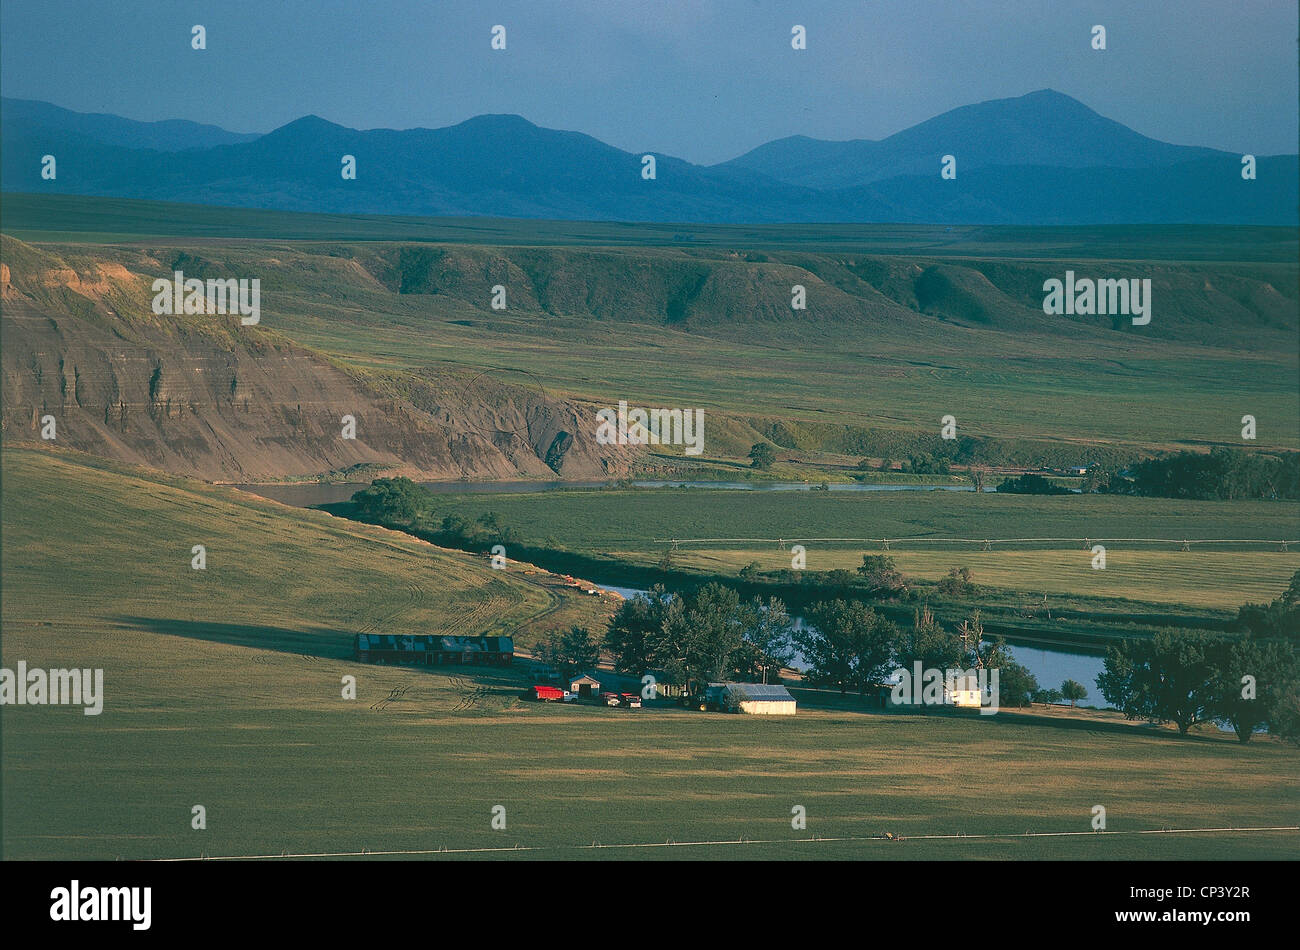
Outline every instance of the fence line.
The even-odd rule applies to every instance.
[[[424,855],[485,853],[545,850],[537,847],[512,846],[512,847],[453,849],[444,848],[432,849],[338,852],[292,853],[249,855],[231,855],[146,859],[154,863],[172,863],[202,861],[260,860],[310,858],[353,857],[378,857],[398,855]]]
[[[656,848],[728,846],[762,844],[796,844],[838,842],[870,842],[893,843],[918,840],[978,840],[1084,836],[1089,837],[1176,834],[1192,834],[1300,832],[1300,826],[1277,826],[1273,827],[1157,829],[1122,831],[1096,831],[905,835],[892,840],[879,836],[845,836],[768,839],[743,838],[731,840],[603,844],[596,842],[586,845],[521,846],[490,848],[396,850],[212,856],[148,859],[158,863],[209,861],[296,859],[303,858],[372,857],[403,855],[461,854]]]

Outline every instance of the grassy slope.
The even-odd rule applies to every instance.
[[[918,348],[916,340],[891,334],[873,340],[767,341],[763,328],[753,328],[745,340],[710,339],[704,346],[697,335],[670,328],[633,324],[602,331],[578,321],[523,315],[467,327],[422,316],[400,321],[373,312],[355,321],[280,311],[284,331],[295,340],[373,368],[491,368],[514,382],[527,382],[526,372],[544,381],[547,391],[613,405],[626,398],[630,405],[698,408],[704,410],[706,453],[744,456],[753,432],[728,438],[720,415],[785,420],[805,426],[825,425],[932,433],[936,451],[940,417],[954,413],[961,433],[989,438],[1075,442],[1074,457],[1087,461],[1089,441],[1116,446],[1126,458],[1143,448],[1202,442],[1240,444],[1240,415],[1247,410],[1268,422],[1267,445],[1293,448],[1300,440],[1294,407],[1294,369],[1278,368],[1272,356],[1236,356],[1177,345],[1132,354],[1113,347],[1080,348],[1062,345],[1060,338],[1025,335],[992,352],[978,331],[953,326]],[[1219,392],[1221,400],[1194,398],[1205,391]]]
[[[289,294],[265,298],[275,324],[294,339],[374,370],[485,367],[521,383],[537,378],[547,390],[610,405],[627,398],[632,405],[696,407],[706,411],[706,455],[745,455],[754,436],[722,417],[788,421],[807,444],[852,453],[850,445],[836,446],[834,427],[920,432],[936,436],[940,417],[955,414],[962,434],[1003,439],[1078,443],[1077,457],[1086,457],[1088,441],[1129,448],[1205,443],[1240,444],[1240,414],[1249,411],[1262,421],[1258,446],[1300,446],[1300,422],[1295,415],[1296,355],[1294,343],[1270,333],[1267,347],[1250,347],[1253,330],[1238,335],[1235,349],[1080,329],[1077,340],[1041,331],[1037,317],[1019,330],[964,326],[885,307],[888,315],[862,320],[850,295],[841,296],[800,266],[762,265],[733,292],[766,306],[798,279],[821,294],[806,315],[767,321],[740,314],[711,325],[663,323],[656,313],[640,311],[634,300],[611,304],[617,316],[594,319],[581,313],[584,303],[548,302],[544,309],[518,296],[507,312],[487,311],[484,295],[470,290],[490,278],[468,266],[443,278],[460,282],[439,293],[382,294],[313,262],[313,280],[297,280]],[[613,252],[562,249],[545,253],[544,277],[584,275],[589,283],[623,283],[633,297],[647,262],[658,261],[668,274],[695,266],[680,252],[659,249]],[[803,258],[796,263],[835,271],[835,260]],[[732,294],[718,287],[714,309],[727,307]],[[720,275],[748,265],[731,262],[716,269]],[[854,283],[871,308],[881,301]],[[547,284],[530,274],[543,298]],[[523,277],[517,273],[509,283],[517,292]]]
[[[466,557],[444,553],[399,535],[342,522],[311,512],[293,511],[232,490],[201,487],[199,483],[155,481],[152,476],[120,474],[111,465],[89,468],[82,458],[9,450],[5,452],[4,530],[6,585],[4,609],[8,635],[43,620],[53,598],[75,623],[166,637],[171,626],[202,638],[204,624],[230,625],[239,642],[284,650],[287,641],[313,653],[340,656],[350,653],[353,635],[383,620],[389,633],[486,633],[508,629],[549,606],[547,596],[533,587],[507,581]],[[207,546],[207,571],[191,570],[191,546]],[[61,577],[75,564],[76,582]]]
[[[1297,752],[1269,741],[1244,746],[1212,734],[1184,740],[1123,724],[1104,714],[1013,716],[976,720],[807,709],[791,722],[692,713],[539,707],[515,702],[518,680],[359,666],[343,658],[349,633],[364,628],[478,632],[545,608],[545,597],[525,577],[496,577],[479,565],[379,531],[185,482],[156,480],[67,456],[9,450],[4,453],[3,661],[105,667],[106,710],[96,718],[68,708],[4,707],[4,848],[7,857],[143,857],[528,845],[554,849],[519,856],[669,857],[1281,857],[1294,855],[1295,834],[944,841],[779,844],[663,851],[577,851],[590,843],[850,835],[1088,831],[1092,805],[1107,806],[1110,830],[1293,825]],[[187,564],[191,543],[208,544],[209,570],[197,575]],[[799,803],[809,811],[808,833],[790,831],[790,808]],[[358,676],[358,700],[339,699],[340,676]],[[190,808],[205,805],[209,830],[190,830]],[[508,830],[490,830],[490,809],[506,805]],[[495,597],[500,615],[479,613]]]
[[[939,418],[955,414],[961,434],[1023,443],[1016,457],[1030,461],[1055,443],[1058,465],[1088,461],[1090,444],[1114,449],[1116,459],[1173,445],[1240,444],[1240,417],[1248,411],[1259,420],[1258,448],[1300,447],[1300,417],[1296,416],[1297,351],[1288,327],[1226,317],[1242,306],[1276,314],[1294,292],[1295,268],[1267,249],[1294,235],[1156,228],[1135,243],[1099,245],[1121,253],[1105,264],[1088,265],[1087,230],[927,232],[923,229],[866,228],[831,242],[816,228],[767,234],[768,252],[736,252],[766,232],[718,232],[703,246],[670,247],[656,230],[597,224],[585,248],[580,224],[552,233],[548,222],[353,222],[371,236],[491,242],[481,246],[329,242],[328,236],[356,234],[332,218],[253,212],[260,242],[183,236],[209,233],[225,209],[207,209],[193,222],[171,210],[109,202],[102,207],[104,225],[148,221],[175,237],[116,247],[77,245],[75,232],[51,232],[63,257],[107,256],[137,268],[143,251],[170,274],[170,262],[183,253],[188,269],[261,276],[265,326],[374,375],[486,368],[506,379],[598,403],[703,408],[707,456],[735,459],[776,419],[788,424],[793,439],[780,444],[846,455],[905,454],[938,447]],[[1042,276],[1068,267],[1154,274],[1160,309],[1149,330],[1106,331],[1037,313]],[[936,264],[967,276],[921,307],[905,274]],[[6,222],[72,224],[58,204],[11,196]],[[789,311],[789,286],[796,281],[809,286],[809,311]],[[509,310],[490,310],[487,289],[500,280],[510,289]],[[943,316],[969,307],[990,324]],[[1220,261],[1199,262],[1217,235]],[[276,235],[320,240],[271,240]]]

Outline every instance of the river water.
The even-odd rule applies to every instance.
[[[298,507],[337,503],[349,500],[355,492],[368,487],[368,483],[289,483],[285,484],[239,484],[234,487]],[[423,488],[435,493],[528,493],[580,489],[593,490],[619,487],[620,483],[610,482],[537,481],[421,482]],[[786,482],[754,482],[674,481],[639,480],[629,483],[636,488],[690,488],[743,491],[820,491],[820,483]],[[972,492],[974,487],[959,485],[935,485],[830,483],[827,490],[834,492],[944,491]]]

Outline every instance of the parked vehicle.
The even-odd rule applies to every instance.
[[[609,692],[602,693],[600,698],[607,706],[616,707],[621,705],[622,701],[619,693]]]
[[[562,701],[566,703],[575,703],[579,702],[581,697],[576,693],[566,690],[563,693]]]
[[[565,691],[557,687],[542,685],[533,685],[527,692],[527,697],[536,701],[552,702],[564,700],[565,695]]]
[[[642,700],[640,695],[636,693],[621,693],[621,697],[622,704],[630,708],[642,708]]]

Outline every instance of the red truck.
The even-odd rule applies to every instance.
[[[550,702],[563,700],[565,691],[557,687],[542,685],[534,685],[528,689],[528,697],[533,700]]]

